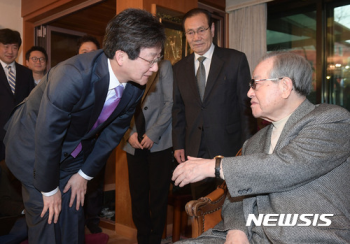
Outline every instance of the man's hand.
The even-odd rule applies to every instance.
[[[249,243],[248,239],[246,235],[243,231],[239,230],[232,230],[228,231],[225,244],[249,244]]]
[[[186,158],[185,160],[185,150],[183,149],[177,149],[179,150],[175,150],[174,155],[175,158],[179,164],[185,162]]]
[[[173,175],[172,180],[175,181],[175,185],[180,185],[178,186],[182,187],[187,184],[197,182],[204,179],[208,177],[215,177],[215,159],[205,159],[192,157],[188,157],[189,160],[183,163],[178,165],[173,173]]]
[[[66,193],[71,187],[71,195],[70,200],[69,207],[73,207],[72,206],[76,197],[77,200],[76,203],[76,210],[79,210],[79,207],[84,205],[84,200],[87,187],[87,180],[82,177],[77,173],[70,178],[65,187],[63,191],[63,193]]]
[[[137,132],[133,133],[129,138],[128,141],[131,146],[136,149],[143,149],[143,146],[139,143],[138,138],[138,133]]]
[[[149,150],[151,149],[154,143],[145,133],[141,142],[141,146],[144,148],[148,149]]]
[[[59,189],[54,195],[50,196],[44,196],[43,194],[43,200],[44,206],[41,214],[41,218],[44,216],[47,211],[48,209],[49,211],[48,225],[52,223],[52,219],[54,216],[54,223],[57,223],[58,219],[61,209],[61,193]]]

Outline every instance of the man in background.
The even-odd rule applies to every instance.
[[[78,54],[88,53],[100,49],[100,45],[96,38],[92,36],[86,35],[78,39],[77,45],[78,47]]]
[[[249,100],[246,95],[249,87],[250,73],[249,66],[245,54],[232,49],[221,48],[213,44],[213,39],[215,31],[215,27],[209,12],[203,9],[192,9],[184,15],[183,26],[187,40],[194,53],[187,56],[174,65],[174,89],[173,122],[173,139],[174,155],[178,163],[184,162],[187,156],[194,156],[204,158],[211,158],[217,155],[234,156],[242,146],[243,142],[251,136],[256,129],[256,122],[249,109]],[[194,199],[205,196],[215,189],[218,182],[213,178],[191,184],[192,195]]]
[[[32,46],[26,53],[26,64],[28,68],[32,70],[34,81],[36,86],[39,83],[42,78],[46,73],[48,56],[45,49],[43,47],[37,46]]]
[[[164,28],[154,16],[144,10],[134,9],[126,9],[118,14],[108,23],[104,40],[104,49],[83,55],[76,55],[52,68],[30,95],[15,111],[7,124],[5,140],[6,148],[6,163],[11,171],[22,183],[23,195],[28,231],[29,243],[41,244],[48,243],[83,244],[85,228],[83,210],[87,181],[92,179],[102,169],[110,154],[119,143],[129,125],[137,104],[143,95],[143,90],[138,87],[147,83],[148,77],[158,70],[158,63],[165,38]]]
[[[221,212],[223,221],[196,239],[187,240],[183,242],[188,244],[201,243],[252,243],[350,243],[350,187],[350,157],[350,113],[345,109],[338,106],[326,104],[314,105],[305,98],[310,93],[312,81],[312,70],[308,61],[302,56],[288,52],[272,52],[264,56],[255,69],[248,94],[251,99],[251,108],[254,116],[272,122],[272,124],[262,129],[243,145],[242,156],[225,158],[207,159],[189,158],[189,161],[178,166],[172,175],[176,185],[182,186],[209,177],[219,177],[226,180],[228,193]],[[263,219],[262,224],[247,220],[253,217],[255,219]]]
[[[0,29],[0,64],[1,62],[0,71],[0,161],[5,159],[5,150],[3,140],[5,133],[3,128],[9,118],[10,115],[15,106],[21,102],[25,98],[26,98],[34,87],[34,83],[31,70],[19,64],[15,61],[18,55],[18,52],[22,42],[19,32],[9,29]]]

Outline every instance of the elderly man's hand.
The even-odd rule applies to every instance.
[[[204,179],[208,177],[215,177],[215,159],[205,159],[193,157],[188,156],[188,161],[178,165],[173,174],[172,180],[175,181],[175,185],[180,185],[178,186],[182,187],[190,183],[198,182],[199,181]]]

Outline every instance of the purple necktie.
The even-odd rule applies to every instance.
[[[123,85],[120,85],[115,88],[115,94],[108,99],[105,103],[101,112],[98,118],[95,123],[91,129],[92,130],[96,128],[99,125],[106,121],[118,105],[122,96],[124,89]],[[82,149],[82,145],[80,142],[79,144],[74,150],[71,154],[75,159]]]

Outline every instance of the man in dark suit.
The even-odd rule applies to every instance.
[[[190,244],[249,243],[253,244],[270,243],[350,243],[350,187],[350,149],[350,112],[338,106],[326,104],[313,105],[306,97],[310,92],[312,81],[312,70],[308,61],[303,57],[294,53],[284,52],[272,52],[265,55],[254,71],[248,95],[251,99],[251,107],[254,116],[266,119],[273,123],[261,130],[243,144],[242,156],[225,158],[205,159],[193,158],[177,167],[173,175],[176,185],[182,186],[206,177],[220,177],[226,180],[228,193],[221,212],[223,220],[212,229],[207,231],[197,239],[189,239],[180,243]]]
[[[183,25],[187,40],[194,53],[186,57],[174,65],[174,91],[173,120],[173,139],[174,155],[178,163],[184,162],[187,156],[193,156],[205,158],[211,158],[217,155],[234,156],[241,147],[244,141],[252,135],[256,128],[256,123],[252,116],[249,107],[249,101],[246,95],[249,87],[250,73],[249,66],[245,54],[232,49],[221,48],[213,44],[214,30],[214,24],[208,11],[201,9],[192,9],[184,15]],[[193,198],[198,198],[206,195],[215,189],[216,183],[214,179],[207,179],[191,185]],[[201,64],[198,58],[205,57]],[[200,80],[205,83],[199,84]]]
[[[1,62],[0,71],[0,161],[5,158],[5,150],[3,140],[5,133],[3,128],[8,119],[13,108],[29,95],[29,94],[34,87],[34,82],[31,70],[19,64],[15,60],[18,55],[18,51],[22,42],[19,32],[8,29],[0,29],[0,64]],[[11,89],[9,81],[9,74],[10,70],[14,76],[15,83],[13,89]]]
[[[144,85],[153,72],[157,71],[160,54],[165,38],[164,30],[159,21],[146,11],[134,9],[126,9],[112,19],[107,26],[104,41],[104,49],[83,55],[77,55],[59,64],[48,72],[26,100],[19,105],[9,121],[4,141],[6,146],[6,162],[11,171],[22,183],[26,218],[29,228],[29,243],[84,243],[84,221],[82,208],[88,180],[95,176],[103,166],[111,152],[118,144],[128,128],[137,103],[141,98],[144,92],[135,84]]]

